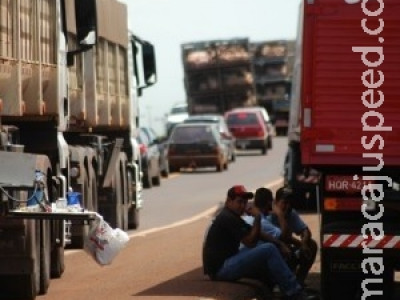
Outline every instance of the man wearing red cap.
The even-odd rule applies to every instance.
[[[228,190],[227,196],[224,207],[216,216],[207,232],[203,247],[203,265],[205,274],[209,275],[212,280],[236,281],[242,278],[251,278],[258,279],[264,282],[272,280],[279,285],[281,291],[285,294],[284,299],[297,300],[310,299],[318,299],[314,296],[305,296],[295,276],[289,268],[278,249],[279,244],[276,245],[270,242],[262,243],[258,243],[259,240],[270,241],[268,237],[261,232],[261,214],[259,209],[255,208],[251,211],[254,216],[254,222],[252,226],[246,223],[241,217],[245,210],[248,200],[253,198],[253,193],[247,191],[243,185],[235,185]],[[243,243],[246,247],[239,249],[240,243]]]

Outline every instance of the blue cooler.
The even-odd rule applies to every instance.
[[[81,205],[82,194],[77,192],[68,192],[67,195],[67,206],[77,205]]]

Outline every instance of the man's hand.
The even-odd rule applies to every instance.
[[[302,243],[302,244],[300,248],[301,253],[304,257],[305,258],[309,260],[309,258],[310,260],[312,255],[310,247],[305,243]]]
[[[272,206],[272,212],[279,217],[284,217],[285,213],[284,209],[283,209],[282,205],[278,204],[280,203],[274,202]]]
[[[283,242],[279,241],[278,244],[277,244],[280,251],[282,255],[285,259],[289,259],[291,255],[291,251],[289,247]]]

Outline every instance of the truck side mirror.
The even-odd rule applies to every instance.
[[[156,73],[156,68],[155,55],[154,46],[148,42],[144,41],[142,45],[143,64],[144,70],[144,79],[147,87],[148,86],[155,84],[157,80]]]

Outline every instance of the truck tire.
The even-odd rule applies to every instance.
[[[121,174],[119,170],[119,165],[118,165],[113,179],[111,184],[112,188],[111,196],[110,200],[108,217],[106,220],[112,228],[122,228],[123,224],[122,223],[122,195],[123,197],[122,191]]]
[[[50,221],[46,220],[37,221],[40,232],[40,286],[39,293],[43,295],[47,293],[48,288],[50,284],[50,274],[51,258],[50,254],[51,250],[50,233]]]
[[[19,253],[21,258],[26,261],[27,267],[22,270],[11,270],[14,271],[21,271],[14,274],[12,272],[8,273],[3,271],[0,277],[0,287],[1,291],[0,296],[1,299],[21,299],[34,300],[39,293],[40,285],[40,235],[37,230],[37,227],[34,220],[21,220],[20,224],[16,222],[16,227],[11,229],[17,234],[24,236],[23,247],[18,249],[12,249],[16,254]]]
[[[21,291],[24,293],[26,293],[29,295],[37,295],[40,293],[41,283],[41,256],[40,252],[41,248],[40,235],[41,237],[39,222],[33,220],[29,220],[24,222],[27,226],[27,230],[30,231],[28,235],[32,236],[30,241],[32,249],[32,256],[34,260],[33,265],[32,275],[30,276],[26,276],[26,279],[29,281],[31,276],[34,282],[34,285],[32,285],[32,290]],[[25,284],[28,288],[29,282],[26,282]]]
[[[53,245],[51,251],[51,278],[60,278],[63,273],[65,269],[64,242],[64,232],[65,228],[64,223],[64,219],[59,221],[52,221],[51,229],[52,227],[52,239]]]
[[[129,211],[129,216],[128,229],[136,229],[139,227],[140,223],[140,210],[135,207],[136,206],[132,206]]]
[[[122,192],[121,198],[122,196],[121,205],[122,225],[121,229],[126,230],[128,230],[129,224],[129,209],[131,205],[132,199],[129,195],[128,179],[128,175],[130,172],[127,166],[127,161],[126,157],[124,153],[121,153],[120,171],[121,175],[121,194]]]
[[[138,228],[140,223],[139,218],[139,209],[136,208],[136,203],[131,203],[133,204],[129,207],[128,216],[128,229],[136,229]],[[128,197],[128,201],[135,201],[133,193],[133,189],[132,185],[133,185],[132,173],[128,170],[127,173],[127,181]]]
[[[67,248],[79,249],[83,249],[84,243],[84,237],[88,235],[89,226],[88,224],[84,224],[83,225],[81,221],[71,221],[71,242],[68,246]],[[81,193],[82,193],[82,198],[84,202],[82,205],[85,209],[89,202],[88,198],[90,197],[89,188],[89,183],[88,178],[86,172],[82,175],[84,176],[83,181]]]

